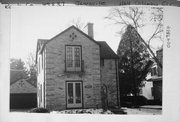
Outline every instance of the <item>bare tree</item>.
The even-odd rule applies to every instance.
[[[151,9],[153,9],[153,10],[151,14],[151,20],[154,21],[155,27],[154,31],[149,39],[147,40],[148,44],[149,46],[152,39],[153,41],[153,39],[158,38],[162,41],[164,41],[162,39],[162,35],[161,35],[163,31],[163,12],[162,8],[156,7]]]
[[[27,62],[28,68],[34,67],[33,68],[37,67],[36,66],[35,59],[35,54],[31,52],[30,52],[27,59],[26,64]]]
[[[104,18],[110,20],[114,22],[114,24],[122,25],[122,27],[119,33],[122,34],[123,30],[129,25],[130,25],[138,32],[140,28],[144,27],[147,24],[145,20],[145,14],[146,14],[143,8],[133,7],[129,7],[129,9],[125,8],[112,8],[110,11],[108,16]],[[139,38],[142,42],[147,48],[149,51],[151,55],[158,65],[162,68],[162,64],[161,63],[157,58],[155,55],[155,54],[152,49],[151,41],[156,38],[158,38],[161,40],[162,40],[161,36],[163,31],[163,12],[162,8],[158,7],[153,7],[155,8],[151,8],[151,12],[150,21],[154,21],[154,31],[150,37],[150,38],[145,41],[141,36],[139,33]]]
[[[76,18],[78,19],[73,19],[71,23],[71,25],[73,25],[79,29],[83,31],[83,30],[86,25],[85,24],[81,19],[82,18]]]
[[[35,60],[35,54],[31,52],[32,53],[29,53],[26,63],[27,64],[29,77],[30,82],[31,82],[35,85],[36,85],[37,79],[37,75],[36,77],[37,70]]]
[[[132,26],[136,28],[134,29],[138,30],[138,28],[140,28],[144,26],[143,22],[142,24],[143,18],[143,14],[144,14],[143,10],[141,10],[138,8],[129,7],[129,8],[128,12],[127,9],[121,8],[123,9],[116,8],[112,8],[110,11],[109,15],[106,17],[104,18],[114,21],[114,24],[119,24],[123,25],[122,29],[120,30],[122,34],[123,29],[128,25],[132,25]]]

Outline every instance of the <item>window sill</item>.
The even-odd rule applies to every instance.
[[[81,78],[83,76],[85,72],[83,71],[65,71],[63,72],[67,75],[79,75]]]
[[[74,74],[83,73],[85,71],[63,71],[66,73],[70,73]]]

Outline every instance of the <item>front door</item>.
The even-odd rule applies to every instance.
[[[69,81],[65,83],[67,83],[67,108],[78,108],[82,107],[82,83],[83,82],[79,81],[72,82]]]

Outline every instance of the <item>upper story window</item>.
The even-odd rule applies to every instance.
[[[157,68],[155,67],[154,66],[151,70],[151,76],[156,76],[157,74]]]
[[[43,59],[44,54],[43,56],[44,53],[42,53],[41,57],[42,61],[41,59],[42,69],[43,69],[44,62]]]
[[[101,59],[100,61],[100,65],[103,66],[104,66],[104,59]]]
[[[82,67],[81,52],[81,46],[66,46],[66,55],[65,64],[66,62],[65,66],[67,67],[65,67],[66,71],[82,71]]]
[[[40,73],[40,56],[38,59],[38,73]]]

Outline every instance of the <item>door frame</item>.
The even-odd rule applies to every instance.
[[[67,80],[65,83],[65,88],[66,92],[65,90],[66,94],[66,100],[65,98],[66,104],[66,109],[69,109],[74,108],[72,109],[80,108],[84,108],[84,104],[83,93],[83,84],[82,80]],[[81,90],[82,96],[81,94],[82,102],[82,107],[68,107],[68,103],[67,99],[68,91],[67,84],[70,82],[74,82],[72,83],[76,82],[80,82],[81,84],[81,88],[82,92]]]

